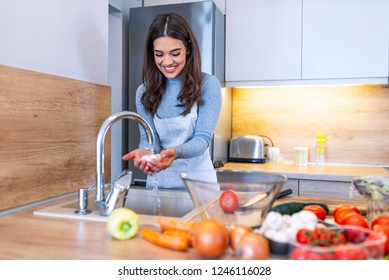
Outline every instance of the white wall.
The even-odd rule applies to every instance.
[[[25,69],[101,84],[108,85],[108,0],[0,0],[0,64]]]

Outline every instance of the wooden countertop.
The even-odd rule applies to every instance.
[[[379,166],[344,165],[333,165],[317,166],[313,164],[303,167],[297,166],[293,164],[277,163],[267,163],[263,164],[249,163],[241,163],[227,162],[221,169],[227,169],[248,170],[270,172],[283,174],[284,175],[291,179],[323,180],[334,181],[340,181],[351,182],[353,178],[364,176],[389,176],[389,171],[383,167]]]
[[[152,260],[164,259],[171,260],[176,260],[203,259],[192,249],[185,252],[179,252],[158,247],[144,240],[138,236],[130,240],[122,241],[114,240],[107,234],[105,222],[90,221],[44,217],[40,216],[34,216],[33,211],[39,209],[49,206],[51,204],[65,202],[61,201],[48,203],[48,204],[0,217],[0,259],[44,260],[48,259],[73,260],[125,259]],[[365,207],[364,201],[354,201],[332,200],[298,197],[285,197],[276,201],[276,204],[291,201],[320,201],[328,204],[331,210],[338,205],[345,203],[351,203],[358,206],[362,211]],[[233,252],[228,251],[221,259],[234,259]],[[272,259],[277,258],[272,256]]]

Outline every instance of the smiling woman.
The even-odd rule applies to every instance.
[[[155,40],[154,44],[155,62],[159,70],[168,78],[174,78],[181,73],[186,63],[186,59],[187,53],[186,49],[182,41],[167,36],[165,37],[161,37]]]
[[[179,173],[191,170],[214,170],[209,151],[210,143],[212,139],[221,109],[221,90],[220,83],[215,76],[201,72],[201,62],[199,46],[191,28],[184,18],[176,13],[158,14],[151,23],[147,36],[142,76],[143,82],[138,88],[136,94],[136,105],[137,111],[151,126],[156,136],[154,151],[150,151],[146,142],[144,131],[140,130],[141,140],[138,148],[123,156],[124,160],[133,159],[135,167],[148,174],[147,186],[152,187],[156,184],[161,188],[185,188]],[[143,160],[145,155],[150,155],[153,152],[161,154],[158,160]]]

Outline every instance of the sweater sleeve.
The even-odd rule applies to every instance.
[[[190,158],[201,155],[210,145],[211,140],[215,130],[220,113],[222,104],[221,89],[220,83],[216,77],[208,74],[203,74],[203,81],[201,86],[202,96],[204,102],[203,105],[198,107],[198,117],[196,123],[195,131],[193,136],[190,140],[183,144],[175,147],[177,153],[176,158]]]

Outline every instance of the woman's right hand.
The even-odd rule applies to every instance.
[[[147,165],[147,161],[146,160],[142,160],[142,157],[146,155],[150,155],[150,151],[147,149],[136,149],[126,154],[121,158],[124,160],[128,160],[133,159],[134,165],[134,166],[142,171],[147,174],[151,174],[150,169]]]

